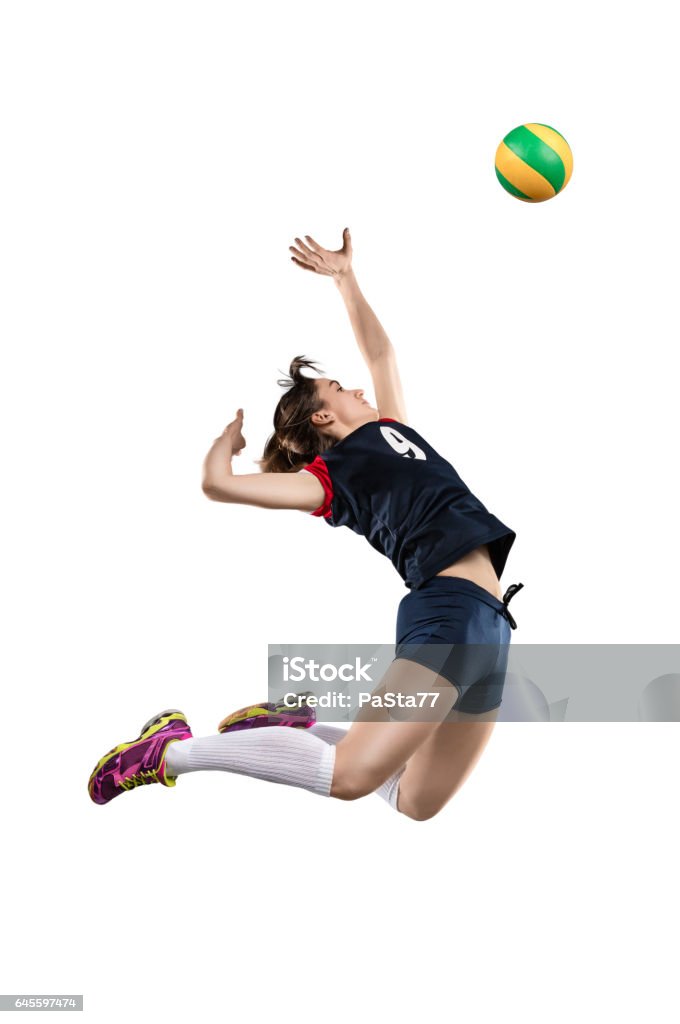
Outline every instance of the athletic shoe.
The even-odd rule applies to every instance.
[[[292,707],[288,707],[281,701],[277,703],[267,702],[251,705],[236,711],[222,720],[217,730],[222,733],[260,727],[277,726],[286,726],[296,728],[309,728],[315,723],[316,719],[315,709],[306,704],[305,699],[309,694],[304,693],[296,695],[301,703]]]
[[[143,727],[137,739],[116,746],[100,759],[89,779],[88,789],[91,799],[98,804],[105,804],[119,795],[140,785],[159,783],[168,787],[176,785],[176,778],[166,774],[165,753],[170,742],[191,738],[192,734],[184,714],[176,710],[166,710],[148,721]]]

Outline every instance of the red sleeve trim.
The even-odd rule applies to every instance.
[[[395,419],[391,418],[380,418],[378,422],[400,422]]]
[[[331,515],[331,506],[333,498],[333,487],[326,463],[319,455],[312,462],[302,470],[309,472],[317,477],[320,481],[324,489],[325,497],[323,504],[316,510],[309,514],[316,516],[323,516],[328,519]]]

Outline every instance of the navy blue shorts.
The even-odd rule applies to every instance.
[[[471,714],[479,714],[500,707],[506,674],[511,631],[517,626],[507,607],[509,600],[524,584],[513,584],[507,590],[502,601],[472,581],[459,577],[435,576],[417,589],[411,590],[400,602],[397,616],[395,657],[414,661],[434,670],[455,686],[460,693],[452,709]]]

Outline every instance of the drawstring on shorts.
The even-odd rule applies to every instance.
[[[507,620],[514,631],[517,627],[517,624],[514,619],[507,606],[512,597],[525,585],[522,582],[517,584],[511,584],[506,591],[502,599],[504,608],[501,613]]]

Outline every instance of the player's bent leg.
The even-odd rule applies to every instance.
[[[459,790],[472,772],[488,743],[499,713],[499,708],[482,714],[468,714],[452,711],[447,720],[439,725],[414,752],[410,758],[400,780],[397,810],[416,820],[421,821],[434,817]]]
[[[390,693],[412,696],[428,693],[423,708],[391,709],[379,705],[367,707],[362,710],[341,742],[337,744],[331,795],[342,800],[354,800],[373,792],[406,765],[416,750],[434,734],[449,713],[458,696],[457,689],[431,669],[403,658],[398,658],[392,662],[374,696],[380,699]]]

